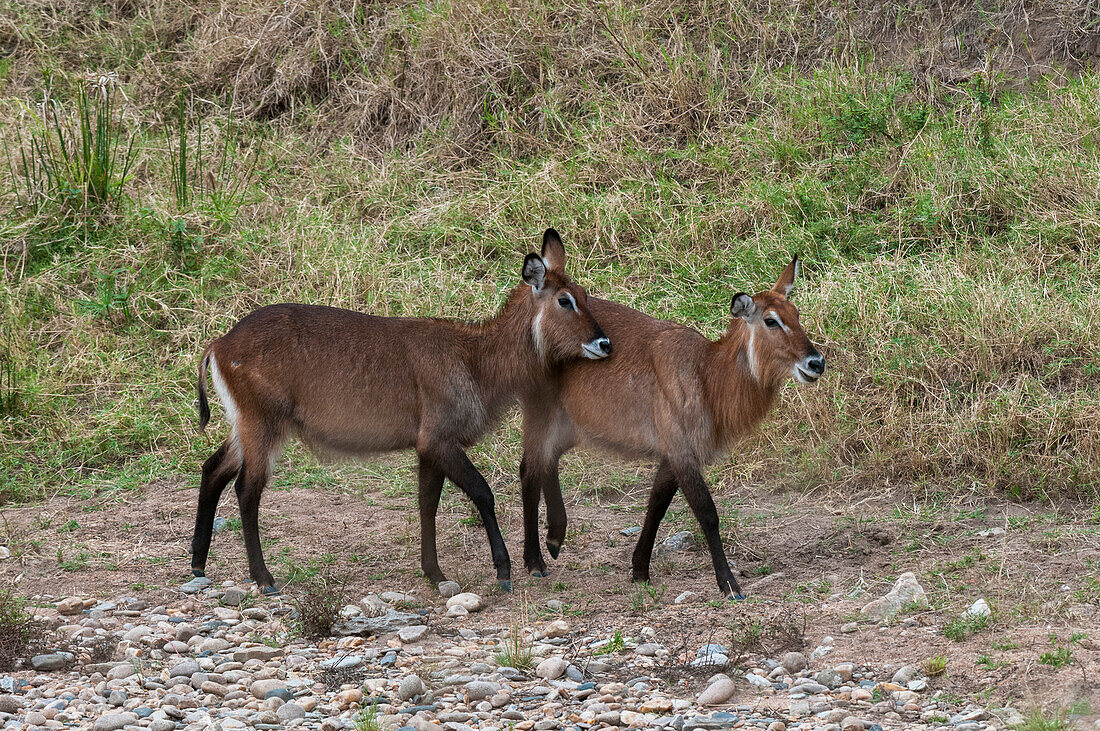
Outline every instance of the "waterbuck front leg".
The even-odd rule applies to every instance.
[[[650,578],[650,570],[651,558],[659,526],[665,515],[669,506],[677,491],[677,484],[667,460],[662,460],[655,475],[648,503],[643,527],[639,535],[632,558],[632,582],[648,582]]]
[[[545,468],[533,461],[525,451],[520,466],[520,471],[524,534],[524,560],[525,568],[530,575],[540,578],[548,576],[548,570],[540,548],[538,526],[539,528],[539,505],[542,493],[542,482],[545,478]]]
[[[438,469],[471,499],[478,511],[486,531],[498,582],[502,589],[510,593],[512,588],[510,559],[503,539],[495,513],[495,499],[487,482],[470,460],[457,442],[437,442],[417,451],[421,457],[434,463]]]
[[[700,525],[710,552],[719,589],[730,600],[744,600],[745,598],[729,566],[720,537],[718,516],[711,494],[697,465],[672,463],[672,471],[677,483]]]
[[[421,565],[424,575],[436,587],[446,579],[439,566],[436,539],[436,518],[445,474],[430,460],[420,457],[418,467],[418,478],[419,482],[418,495],[421,535]]]
[[[193,575],[197,577],[205,576],[206,565],[212,537],[213,527],[217,506],[226,485],[239,472],[241,464],[239,452],[231,436],[220,447],[203,465],[194,533],[191,547],[192,557],[191,565]]]

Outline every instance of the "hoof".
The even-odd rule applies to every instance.
[[[205,571],[202,569],[192,568],[192,575],[198,578],[202,578],[206,576]]]
[[[266,586],[262,586],[259,590],[261,595],[268,596],[276,596],[280,595],[279,589],[273,585],[268,585]]]
[[[513,593],[513,586],[511,580],[498,580],[498,583],[502,591],[510,594]]]
[[[561,545],[562,544],[550,541],[547,541],[546,546],[548,551],[553,559],[557,559],[560,553]]]
[[[730,592],[726,594],[726,598],[731,601],[737,601],[735,602],[745,601],[746,599],[745,595],[739,592]]]
[[[539,578],[545,578],[549,576],[548,570],[543,569],[539,569],[531,569],[529,572],[532,577]]]

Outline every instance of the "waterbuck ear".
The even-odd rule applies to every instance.
[[[564,273],[566,256],[564,246],[558,233],[554,228],[548,228],[544,233],[541,254],[546,266],[550,269],[560,273]]]
[[[522,274],[523,281],[529,285],[536,294],[544,287],[547,270],[547,266],[543,259],[538,254],[530,253],[525,257]]]
[[[799,260],[796,254],[790,263],[783,271],[773,289],[773,291],[783,295],[784,297],[788,296],[799,273]]]
[[[748,320],[755,314],[756,310],[755,304],[751,296],[742,292],[734,295],[731,301],[730,311],[732,316],[736,318],[739,317]]]

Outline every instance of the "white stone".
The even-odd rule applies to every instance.
[[[468,612],[475,612],[484,608],[484,604],[482,599],[479,595],[470,592],[466,592],[455,595],[448,599],[446,606],[449,609],[455,606],[460,606]]]
[[[563,676],[569,664],[561,657],[552,657],[544,660],[537,666],[536,673],[538,676],[548,680],[555,680]]]
[[[428,630],[428,627],[424,625],[413,625],[415,626],[405,627],[398,630],[398,637],[403,642],[414,642],[424,637]]]
[[[907,604],[922,604],[926,602],[926,593],[912,572],[905,572],[898,578],[893,587],[884,597],[871,601],[859,610],[861,615],[881,622],[890,620],[894,616]]]
[[[963,613],[962,617],[987,617],[991,616],[991,610],[988,604],[984,598],[979,598],[974,604]]]

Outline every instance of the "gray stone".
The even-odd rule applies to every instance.
[[[860,611],[861,615],[875,621],[884,622],[891,619],[907,604],[922,604],[926,602],[926,593],[912,572],[905,572],[898,578],[893,587],[885,596],[868,603]]]
[[[213,525],[213,529],[214,533],[219,533],[223,530],[228,526],[228,521],[225,517],[217,516],[214,520]]]
[[[720,653],[712,653],[704,656],[698,657],[690,663],[691,667],[699,668],[712,667],[724,667],[728,664],[729,660],[728,656]]]
[[[466,683],[465,688],[469,700],[474,701],[482,700],[490,697],[494,695],[500,690],[500,686],[496,683],[486,681],[477,680]]]
[[[987,617],[991,616],[991,610],[988,604],[984,598],[979,598],[976,602],[962,614],[963,618],[974,617]]]
[[[282,655],[284,651],[282,647],[269,647],[265,645],[252,646],[254,647],[242,648],[234,651],[232,655],[233,661],[243,663],[253,659],[257,659],[266,661],[273,659]]]
[[[0,695],[0,713],[4,713],[15,714],[23,708],[23,702],[19,697],[11,695]]]
[[[31,660],[31,665],[34,670],[41,671],[52,671],[63,670],[72,664],[75,659],[73,653],[63,652],[57,652],[48,654],[38,655],[34,656]]]
[[[794,700],[790,702],[789,711],[790,715],[796,717],[802,717],[809,716],[811,712],[809,702],[804,700]]]
[[[740,718],[732,713],[724,712],[719,712],[709,716],[698,716],[686,720],[683,725],[683,731],[692,731],[695,729],[714,729],[729,728],[734,726],[739,722]]]
[[[94,722],[93,731],[116,731],[126,726],[137,722],[137,718],[136,714],[128,713],[120,713],[108,714],[101,716]]]
[[[824,669],[815,674],[815,681],[831,690],[835,689],[841,685],[842,681],[840,674],[834,669]]]
[[[357,667],[362,665],[365,660],[364,656],[360,655],[347,655],[345,656],[339,656],[322,661],[319,665],[322,669],[348,669]]]
[[[278,719],[284,723],[293,720],[305,718],[306,712],[303,707],[294,702],[288,702],[276,709],[276,715]]]
[[[656,655],[661,650],[665,649],[662,645],[654,643],[644,643],[635,648],[635,653],[638,655],[651,657]]]
[[[412,625],[414,626],[404,627],[398,630],[398,637],[403,642],[414,642],[422,639],[429,629],[424,625]]]
[[[199,664],[194,661],[188,660],[176,664],[170,671],[170,678],[183,677],[189,677],[201,671]]]
[[[735,687],[733,681],[729,678],[725,676],[721,676],[714,681],[702,692],[698,695],[698,703],[701,705],[715,705],[722,704],[729,700],[733,695],[735,691]]]
[[[407,701],[426,692],[426,688],[421,678],[416,674],[405,676],[401,681],[397,693],[400,700]]]
[[[632,536],[636,535],[641,532],[642,528],[641,526],[630,526],[632,527],[625,528],[620,531],[621,534],[625,536]]]
[[[149,731],[173,731],[177,728],[177,724],[173,721],[166,719],[158,719],[152,721],[149,726]]]
[[[451,598],[461,593],[461,586],[456,582],[448,580],[440,583],[437,588],[441,596],[447,598]]]
[[[658,549],[658,555],[685,550],[696,543],[694,535],[691,531],[680,531],[670,536],[663,541]]]
[[[548,680],[554,680],[563,676],[567,668],[568,664],[563,658],[557,657],[551,657],[540,662],[536,669],[536,673],[538,676]]]
[[[793,674],[797,673],[805,669],[808,665],[806,658],[802,653],[796,652],[788,652],[782,659],[780,664],[788,673]]]
[[[190,594],[195,594],[211,586],[213,581],[206,577],[195,577],[181,586],[180,590],[185,593]]]
[[[357,635],[378,635],[391,633],[403,627],[414,625],[422,625],[424,620],[420,615],[389,609],[382,616],[376,617],[366,617],[360,616],[344,619],[332,625],[332,634],[344,636]]]
[[[905,686],[919,675],[919,669],[912,665],[905,665],[898,669],[892,676],[891,681],[899,685]]]
[[[229,587],[225,592],[221,598],[221,601],[228,606],[237,607],[248,596],[248,592],[238,587]]]

